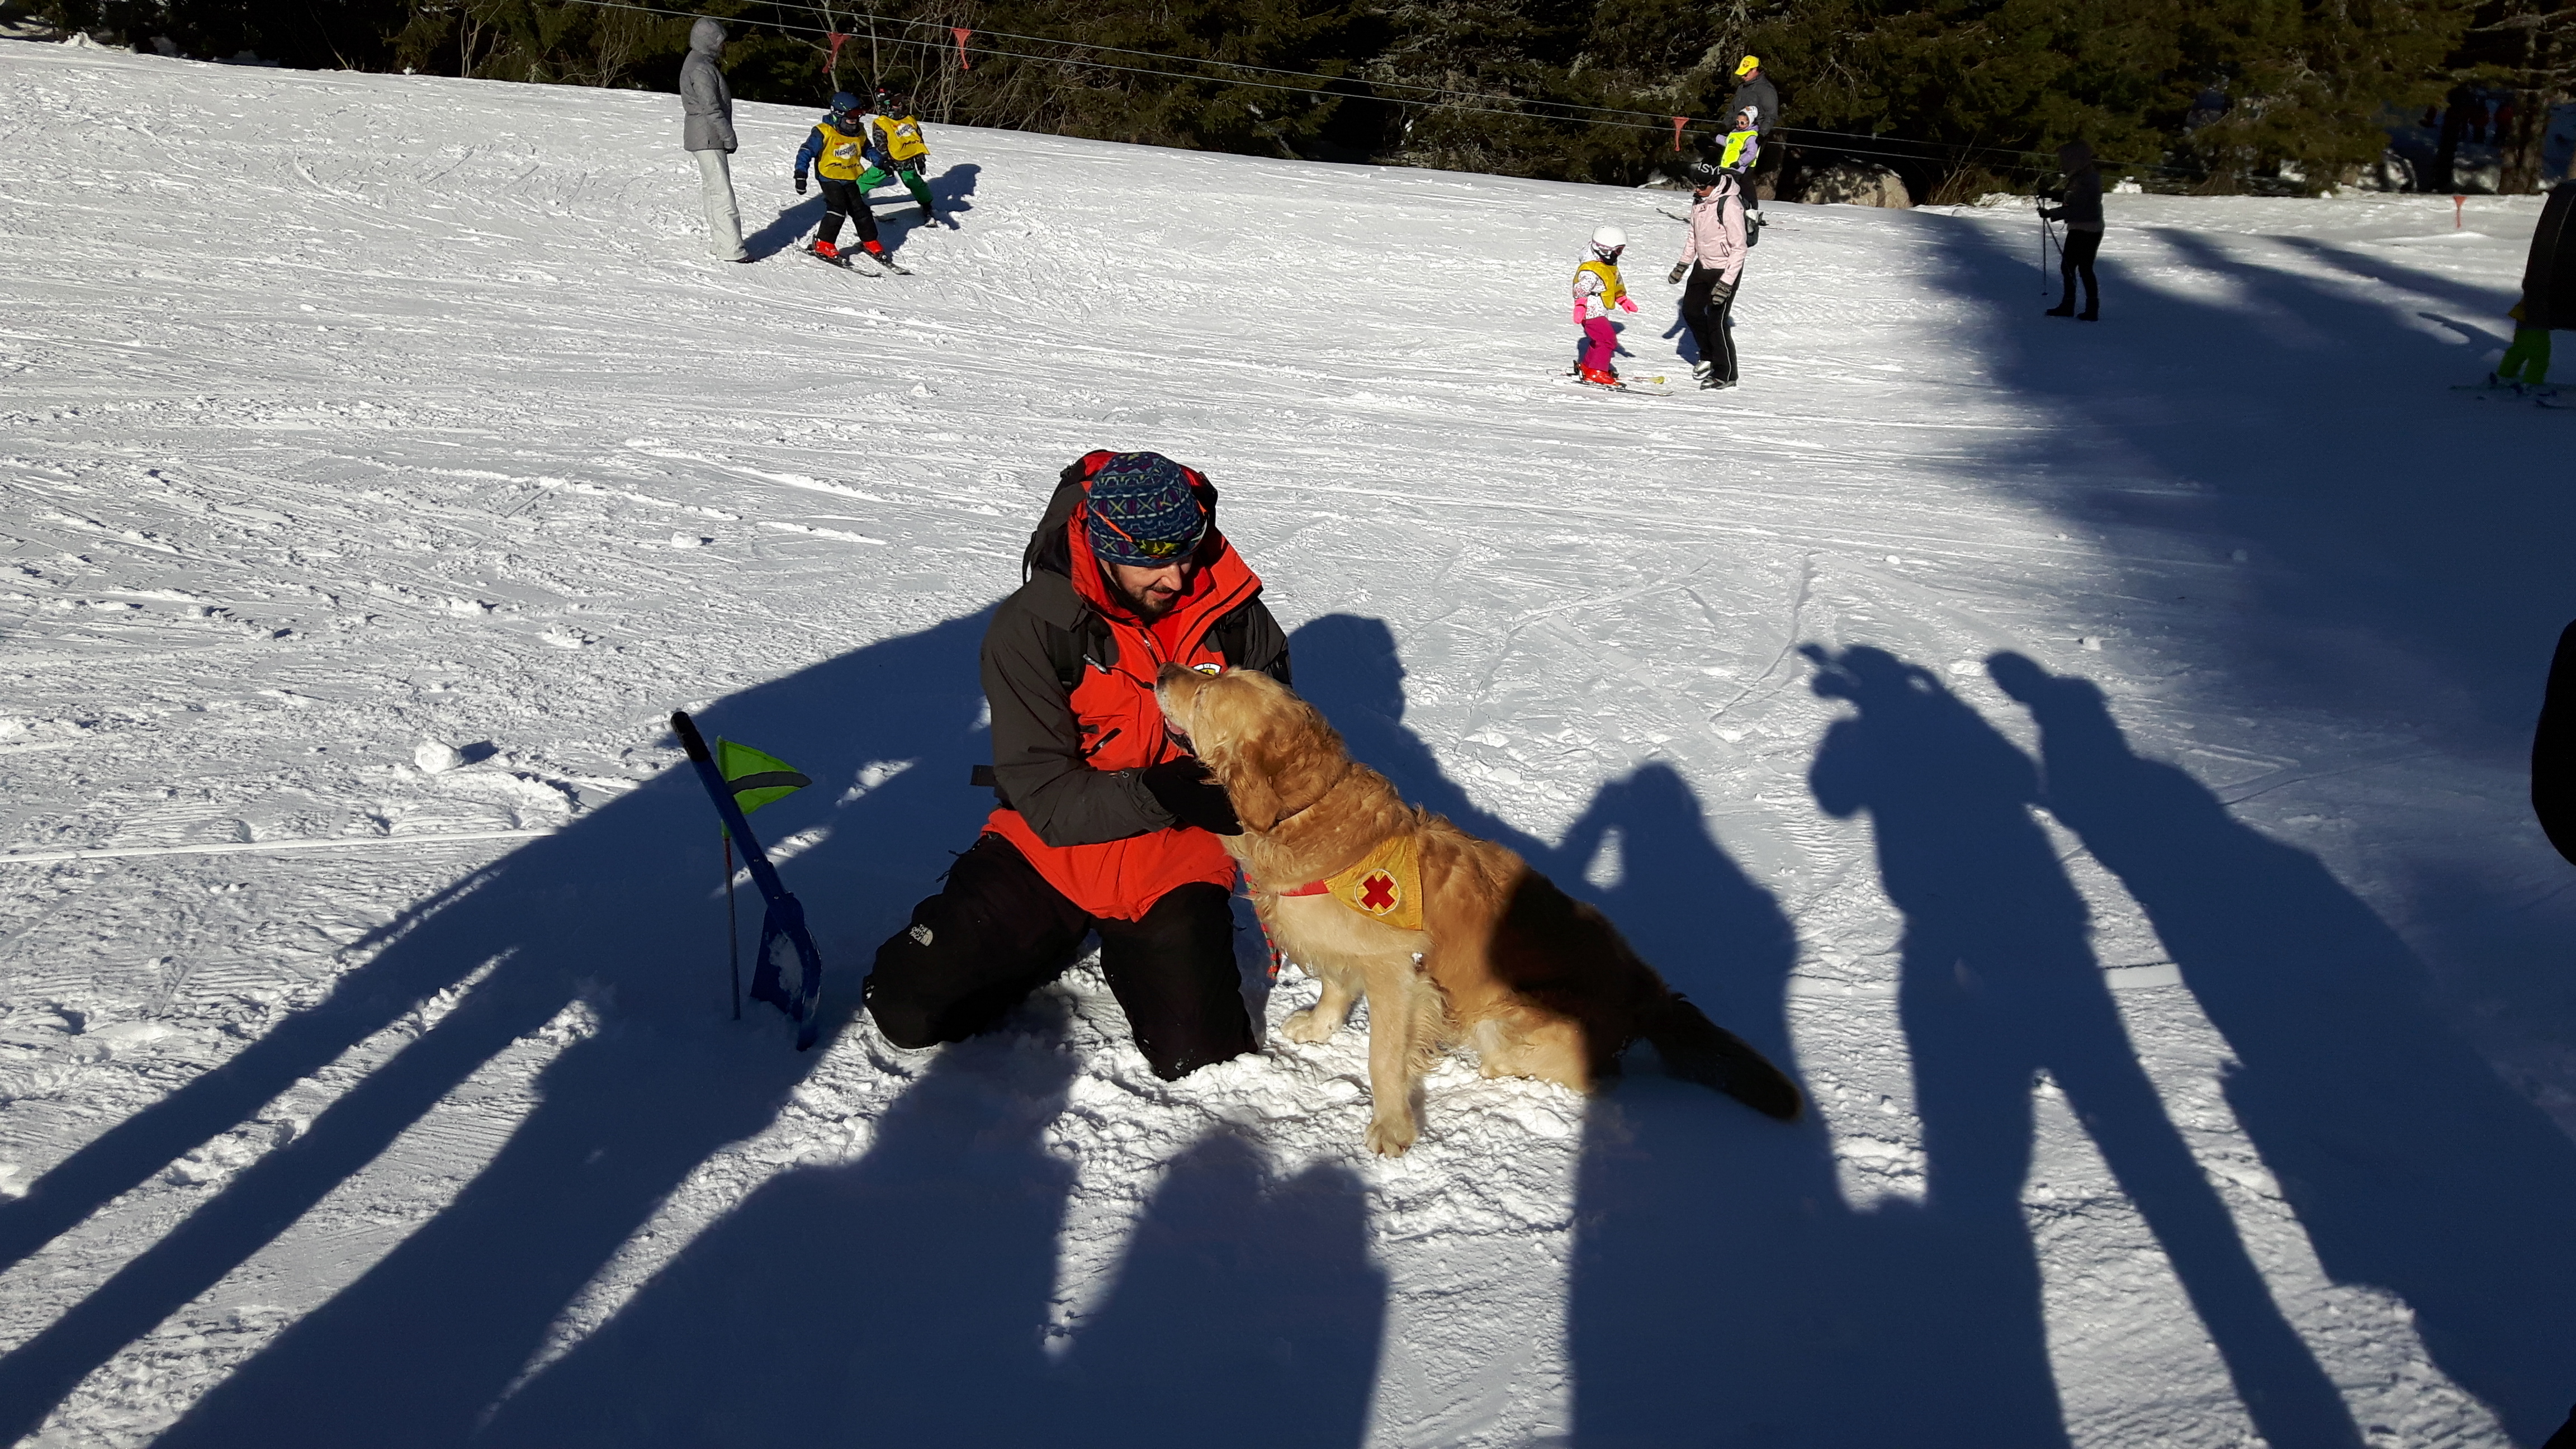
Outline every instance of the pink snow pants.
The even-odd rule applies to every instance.
[[[1616,346],[1616,332],[1610,320],[1605,317],[1587,319],[1582,325],[1588,342],[1583,357],[1582,366],[1587,369],[1606,371],[1611,368]]]

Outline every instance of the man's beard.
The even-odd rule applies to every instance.
[[[1140,621],[1151,624],[1166,616],[1186,592],[1187,588],[1177,589],[1162,598],[1161,603],[1155,603],[1138,594],[1130,592],[1104,570],[1105,581],[1114,597],[1128,608]]]

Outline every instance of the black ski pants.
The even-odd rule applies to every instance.
[[[1695,262],[1686,283],[1681,308],[1682,317],[1695,338],[1701,359],[1714,365],[1716,378],[1729,383],[1738,381],[1737,362],[1728,321],[1735,288],[1722,280],[1722,272]]]
[[[868,204],[866,192],[857,182],[817,176],[826,211],[818,231],[819,240],[836,244],[845,215],[855,222],[859,239],[863,242],[877,241],[879,236],[876,220]]]
[[[953,864],[941,892],[916,904],[908,927],[881,945],[863,996],[882,1033],[896,1045],[915,1048],[959,1040],[992,1029],[1015,1004],[1059,975],[1078,955],[1086,934],[1098,933],[1105,977],[1129,1022],[1135,1043],[1159,1078],[1172,1081],[1204,1066],[1251,1052],[1256,1047],[1233,949],[1234,921],[1227,888],[1209,883],[1185,884],[1159,898],[1140,921],[1094,918],[1053,888],[1011,843],[986,833]]]
[[[2073,310],[2077,280],[2080,275],[2085,297],[2085,310],[2098,312],[2099,298],[2095,267],[2095,259],[2103,238],[2101,231],[2070,229],[2066,233],[2061,255],[2061,273],[2064,291],[2059,308]]]

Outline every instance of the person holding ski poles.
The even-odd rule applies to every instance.
[[[922,224],[937,222],[933,199],[923,175],[929,156],[910,98],[879,93],[879,104],[872,119],[878,135],[878,146],[883,158],[883,167],[871,169],[861,181],[862,191],[885,183],[890,176],[899,180],[918,205]]]
[[[1616,263],[1627,241],[1619,227],[1604,225],[1592,235],[1588,256],[1579,266],[1572,283],[1572,320],[1584,331],[1586,341],[1577,372],[1584,383],[1608,387],[1620,387],[1613,361],[1617,346],[1617,332],[1609,318],[1613,307],[1632,313],[1640,309],[1624,288]]]
[[[1103,973],[1151,1070],[1167,1081],[1256,1049],[1234,953],[1233,861],[1217,836],[1241,832],[1225,791],[1167,730],[1154,694],[1157,673],[1169,661],[1212,673],[1232,666],[1290,679],[1288,641],[1261,600],[1261,583],[1212,521],[1217,492],[1202,473],[1153,452],[1091,452],[1067,467],[1023,555],[1024,583],[995,609],[981,648],[994,758],[989,778],[999,802],[974,844],[954,861],[941,891],[915,905],[909,924],[880,947],[862,997],[889,1042],[914,1049],[990,1031],[1016,1003],[1060,974],[1096,932]]]
[[[2041,209],[2043,223],[2064,220],[2067,233],[2059,255],[2064,294],[2059,304],[2045,313],[2050,316],[2073,316],[2082,321],[2099,321],[2098,284],[2093,266],[2105,229],[2100,175],[2088,144],[2073,140],[2059,147],[2057,155],[2068,183],[2060,205]],[[2080,274],[2086,303],[2080,315],[2075,309],[2076,285]]]
[[[845,217],[855,221],[862,251],[875,258],[885,256],[874,216],[868,202],[864,175],[874,174],[868,158],[868,115],[856,94],[841,91],[832,98],[830,113],[814,127],[795,157],[794,190],[801,195],[806,191],[809,165],[817,177],[826,211],[809,251],[818,258],[847,266],[836,243]]]
[[[1668,275],[1669,284],[1687,281],[1680,312],[1697,344],[1699,358],[1692,371],[1702,390],[1720,390],[1738,385],[1738,370],[1729,327],[1731,306],[1748,253],[1742,174],[1703,157],[1687,167],[1686,176],[1694,189],[1684,253]]]

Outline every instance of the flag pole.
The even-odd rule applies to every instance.
[[[732,1019],[739,1022],[741,1015],[738,945],[738,928],[736,924],[734,878],[735,870],[732,857],[730,833],[720,826],[720,837],[722,841],[725,896],[727,909],[729,970],[731,985]]]

